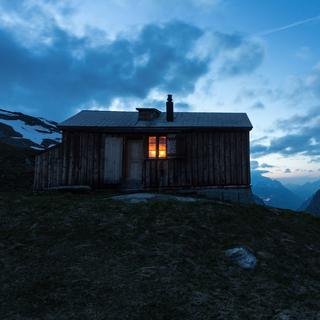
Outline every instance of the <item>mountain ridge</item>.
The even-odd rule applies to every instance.
[[[14,112],[3,109],[0,109],[0,191],[6,191],[27,190],[31,189],[33,185],[34,163],[34,156],[39,152],[60,143],[61,138],[61,134],[56,122],[47,120],[43,118],[30,116],[19,112]]]
[[[0,142],[1,142],[18,147],[37,150],[44,150],[61,142],[61,132],[58,128],[56,122],[47,120],[40,117],[35,117],[19,112],[14,112],[3,109],[0,108]]]
[[[279,181],[263,176],[259,170],[251,170],[252,182],[252,192],[262,199],[266,205],[273,207],[281,208],[286,209],[297,210],[301,205],[303,201],[299,196],[288,189]]]
[[[299,211],[304,211],[311,214],[315,216],[319,216],[320,218],[320,189],[319,189],[308,199],[303,203],[299,209]]]
[[[320,179],[310,182],[307,182],[301,185],[295,184],[284,184],[285,187],[291,191],[296,194],[299,194],[302,199],[303,197],[303,200],[308,201],[320,188]]]

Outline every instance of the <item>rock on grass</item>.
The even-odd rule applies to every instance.
[[[244,247],[237,247],[226,250],[225,253],[226,255],[231,258],[231,260],[238,264],[241,267],[245,269],[253,269],[256,267],[257,261],[256,257],[246,248]]]

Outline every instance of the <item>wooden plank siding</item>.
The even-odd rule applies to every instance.
[[[103,186],[104,165],[103,167],[104,156],[104,142],[103,144],[104,134],[86,133],[81,133],[65,132],[63,136],[63,143],[36,156],[35,166],[34,187],[34,191],[43,190],[60,186],[77,185],[89,185],[95,187]]]
[[[145,177],[144,186],[148,188],[163,187],[182,187],[187,186],[191,187],[206,186],[250,186],[250,180],[249,137],[248,131],[220,132],[203,132],[186,134],[186,156],[181,158],[169,159],[145,159]]]
[[[36,156],[35,167],[34,190],[44,190],[52,186],[58,186],[62,184],[62,180],[63,164],[62,160],[63,158],[63,154],[62,145],[53,148],[44,153],[42,153]]]
[[[180,135],[184,140],[183,153],[174,158],[158,159],[147,159],[147,135],[138,135],[144,138],[144,157],[142,175],[142,184],[144,189],[177,187],[226,186],[250,186],[250,157],[249,130],[227,131],[212,130],[200,132],[186,132]],[[107,134],[102,132],[81,132],[65,131],[63,135],[63,143],[36,156],[35,167],[34,190],[44,190],[54,187],[72,185],[89,185],[95,188],[105,187],[104,175],[105,151],[105,141]],[[135,137],[135,134],[116,134],[124,138],[123,155],[125,160],[126,141]],[[125,176],[127,170],[123,170]]]

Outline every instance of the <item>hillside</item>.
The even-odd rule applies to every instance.
[[[12,112],[0,108],[0,191],[9,190],[30,190],[33,185],[34,159],[35,154],[40,151],[55,145],[60,142],[61,136],[60,130],[57,127],[57,123],[40,118],[30,116],[22,113]]]
[[[210,202],[199,203],[157,202],[138,204],[128,204],[111,200],[106,193],[72,194],[47,194],[37,195],[0,193],[0,251],[2,270],[0,279],[1,319],[131,319],[292,319],[316,319],[319,315],[320,267],[320,220],[311,216],[258,206],[241,206]],[[254,270],[244,270],[225,256],[225,250],[240,245],[250,248],[258,260]]]
[[[22,148],[37,150],[43,150],[60,142],[61,136],[60,130],[56,127],[58,123],[41,118],[33,117],[32,116],[17,112],[13,112],[2,109],[0,109],[0,142]]]
[[[317,181],[310,182],[300,185],[293,184],[289,184],[285,185],[289,190],[296,194],[299,194],[300,198],[304,199],[304,201],[306,201],[312,197],[316,191],[320,189],[320,180],[315,180]]]
[[[301,207],[301,208],[299,209],[304,211],[320,217],[320,190],[318,190],[315,194],[306,201],[305,202]]]
[[[34,160],[35,150],[29,149],[21,148],[3,143],[0,142],[0,191],[30,190],[33,186],[34,164]]]

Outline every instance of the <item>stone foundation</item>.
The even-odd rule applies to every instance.
[[[252,193],[251,188],[213,188],[211,189],[205,189],[197,190],[196,192],[198,195],[206,197],[208,199],[218,200],[221,201],[226,201],[238,203],[251,204],[257,204],[264,205],[263,201]]]

